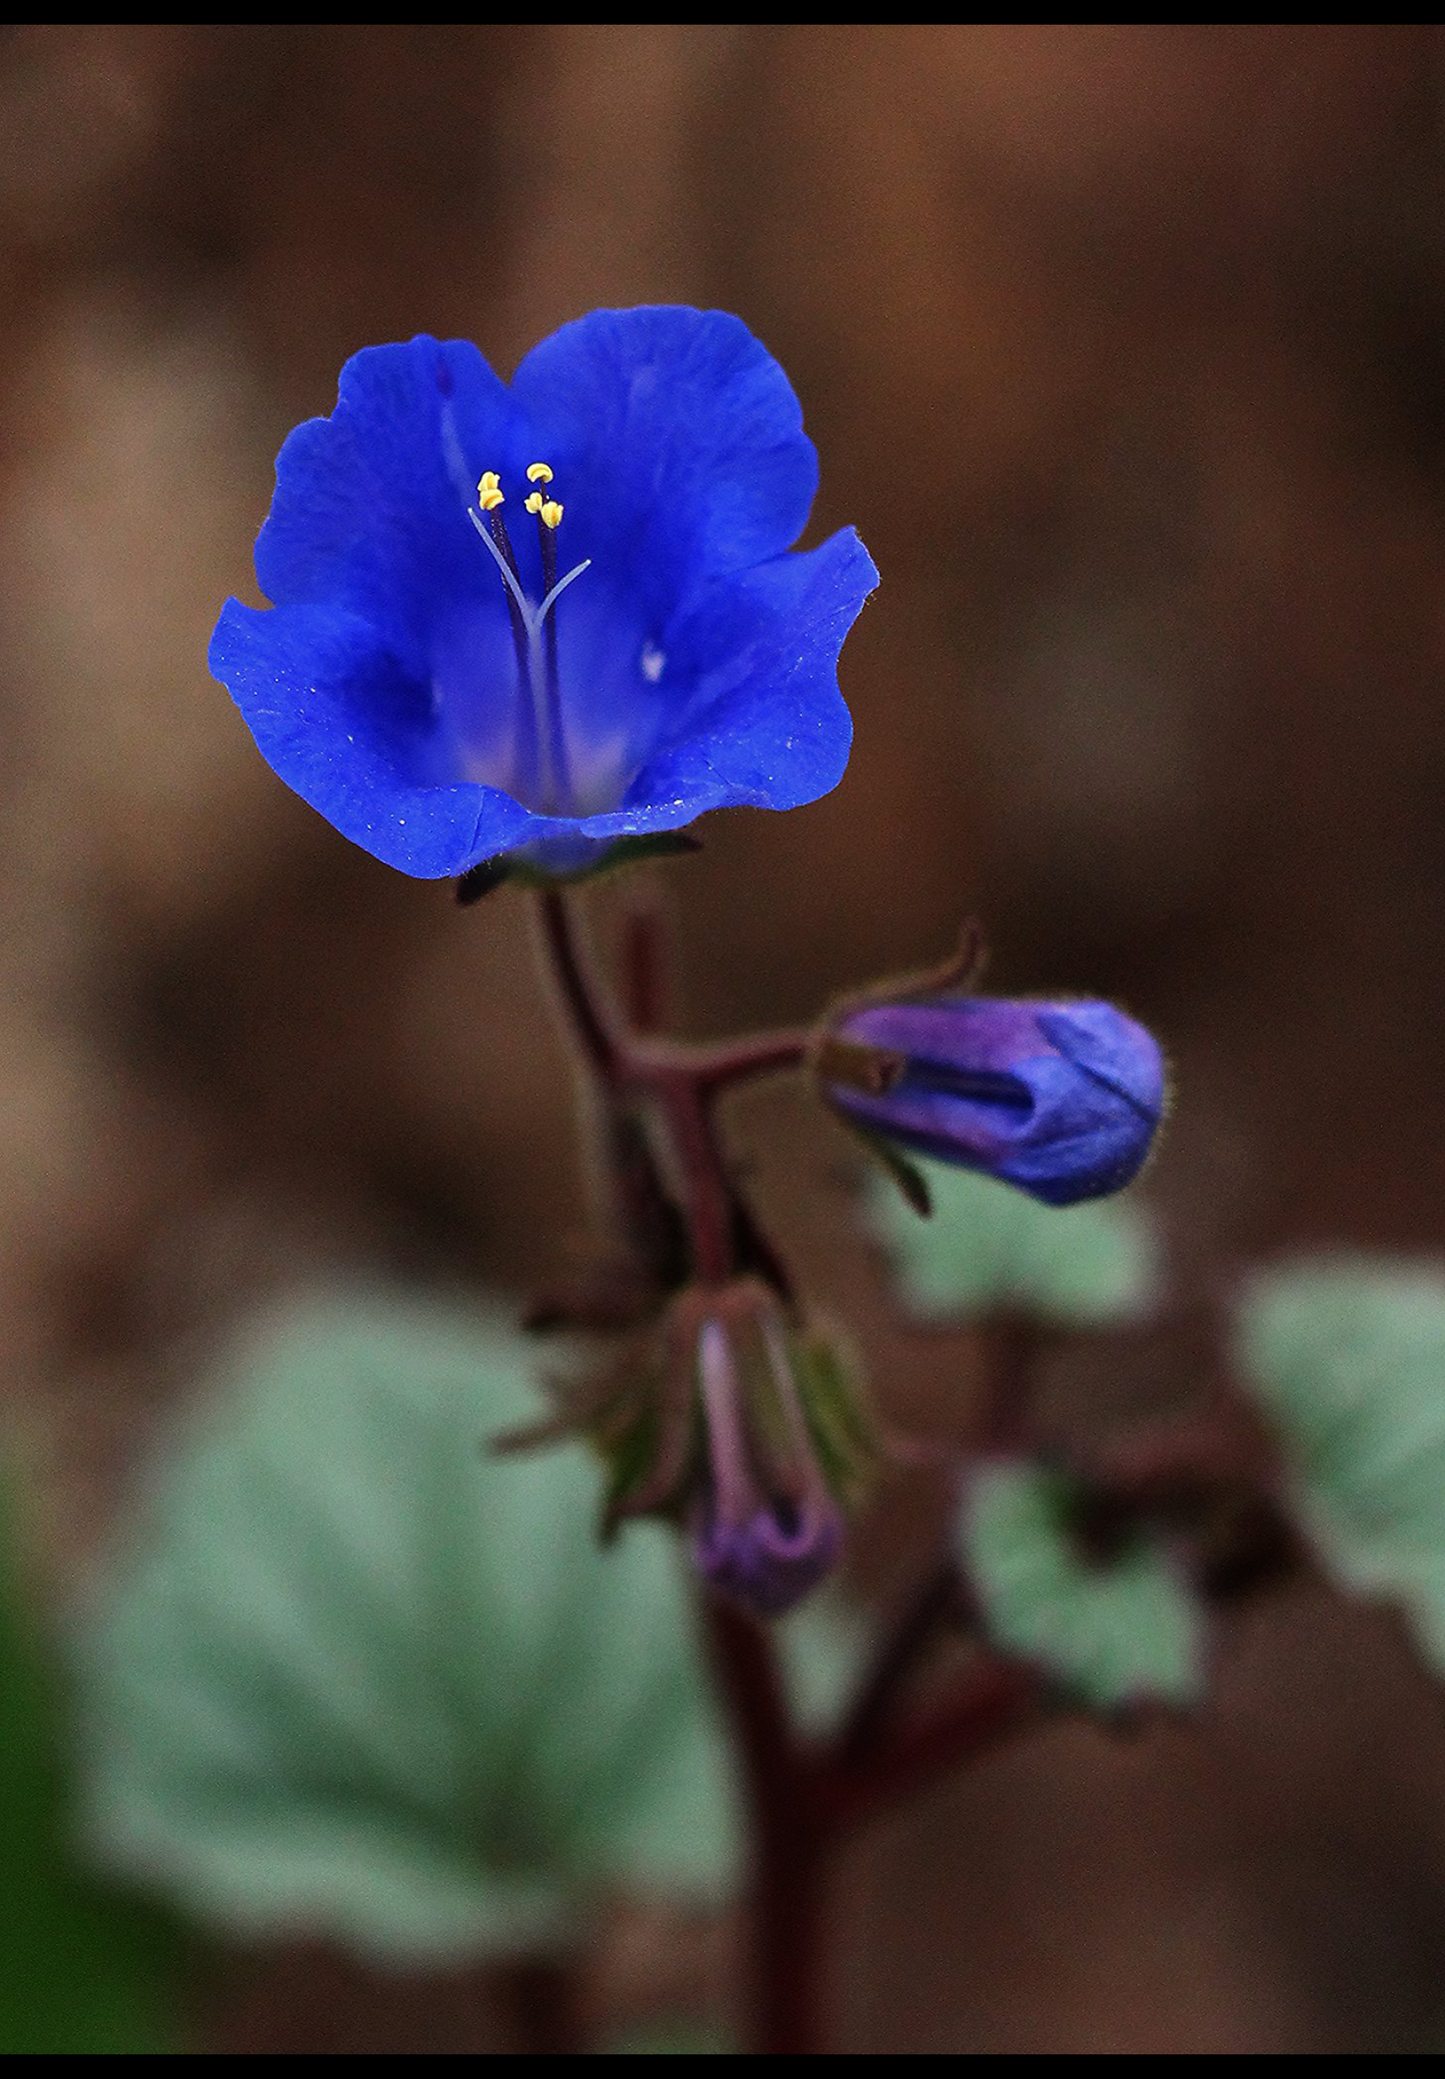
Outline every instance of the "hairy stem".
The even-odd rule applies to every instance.
[[[803,1029],[779,1031],[740,1036],[736,1040],[695,1048],[692,1052],[694,1072],[702,1086],[711,1092],[768,1074],[793,1070],[805,1064],[812,1046],[812,1034]]]
[[[748,1926],[748,2017],[753,2049],[762,2054],[803,2054],[818,2049],[820,1982],[820,1882],[825,1844],[816,1824],[812,1764],[795,1737],[771,1639],[759,1623],[714,1598],[704,1597],[704,1621],[716,1682],[743,1771],[751,1820],[752,1894]],[[735,1197],[713,1126],[710,1099],[739,1066],[747,1074],[765,1057],[786,1066],[802,1057],[796,1042],[694,1050],[652,1040],[620,1021],[600,985],[567,896],[551,888],[540,897],[542,935],[562,1008],[605,1109],[640,1101],[651,1107],[670,1145],[694,1271],[704,1282],[720,1282],[734,1272]],[[639,1012],[662,993],[649,945],[647,985],[628,989]]]
[[[608,1087],[616,1086],[621,1072],[624,1048],[614,1015],[602,995],[568,900],[560,890],[551,886],[541,893],[538,906],[547,954],[569,1024],[590,1068]]]
[[[986,1659],[949,1691],[910,1713],[903,1710],[906,1686],[959,1602],[960,1584],[951,1567],[942,1567],[917,1591],[875,1656],[836,1739],[819,1748],[794,1728],[773,1641],[763,1624],[715,1597],[702,1595],[703,1622],[713,1673],[744,1778],[751,1844],[747,1979],[749,2048],[757,2054],[815,2054],[822,2048],[823,1920],[831,1858],[854,1830],[891,1805],[988,1749],[1037,1714],[1041,1696],[1036,1677],[1006,1663]],[[752,1077],[802,1065],[811,1045],[804,1032],[767,1033],[707,1047],[691,1047],[644,1032],[663,996],[655,933],[634,941],[629,962],[629,1021],[621,1018],[601,985],[567,896],[553,887],[539,897],[542,934],[558,996],[616,1146],[618,1121],[646,1117],[666,1145],[693,1276],[720,1284],[767,1246],[731,1178],[714,1129],[713,1104],[722,1090]],[[1039,1340],[1027,1324],[1007,1322],[996,1333],[987,1428],[995,1447],[1022,1423]],[[649,1154],[629,1139],[630,1158],[646,1164],[645,1186],[659,1185]]]

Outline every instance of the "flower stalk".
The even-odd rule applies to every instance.
[[[751,1827],[745,1975],[748,2051],[766,2055],[814,2054],[824,2049],[823,1932],[829,1876],[838,1851],[861,1825],[1037,1720],[1045,1698],[1036,1676],[987,1653],[952,1687],[920,1709],[904,1709],[917,1668],[962,1605],[961,1586],[951,1572],[928,1579],[884,1638],[835,1737],[813,1741],[794,1725],[779,1664],[767,1626],[719,1593],[702,1588],[699,1601],[708,1656],[740,1766]],[[570,897],[555,886],[538,895],[543,943],[567,1027],[603,1106],[645,1102],[661,1127],[685,1218],[695,1281],[704,1288],[736,1280],[740,1201],[715,1129],[715,1099],[735,1082],[804,1065],[809,1036],[783,1032],[697,1048],[636,1029],[603,989]],[[662,996],[655,945],[630,970],[644,977],[649,1009]],[[1010,1338],[1006,1363],[1011,1391],[1023,1350]]]

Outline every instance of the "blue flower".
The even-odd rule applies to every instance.
[[[1050,1204],[1063,1205],[1116,1191],[1136,1176],[1148,1153],[1164,1109],[1164,1066],[1158,1045],[1144,1028],[1107,1003],[1011,1001],[967,996],[869,1004],[843,1014],[820,1050],[818,1065],[825,1093],[851,1123],[914,1152],[991,1174]]]
[[[840,645],[878,574],[851,529],[804,553],[789,552],[807,520],[817,481],[816,456],[785,374],[735,316],[677,307],[594,312],[541,342],[506,387],[472,344],[426,338],[361,351],[342,370],[336,411],[298,426],[280,450],[273,507],[256,544],[256,569],[269,611],[228,600],[211,641],[210,668],[232,694],[272,769],[348,837],[390,865],[420,877],[455,876],[503,854],[555,873],[585,868],[615,842],[675,831],[719,806],[795,807],[829,792],[846,767],[852,727],[835,678]]]

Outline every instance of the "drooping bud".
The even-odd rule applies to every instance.
[[[759,1281],[748,1281],[729,1290],[725,1304],[702,1321],[696,1358],[705,1437],[705,1460],[692,1510],[693,1551],[701,1573],[720,1590],[768,1616],[789,1608],[835,1565],[842,1545],[842,1520],[817,1461],[798,1390],[799,1383],[780,1308]]]
[[[816,1069],[824,1094],[851,1124],[902,1148],[993,1175],[1050,1204],[1065,1205],[1118,1190],[1137,1174],[1149,1151],[1164,1108],[1164,1065],[1158,1045],[1144,1028],[1108,1003],[1012,1001],[975,996],[920,996],[910,1000],[865,1002],[842,1012],[817,1050]]]
[[[607,1419],[591,1431],[612,1472],[607,1522],[640,1515],[666,1515],[686,1525],[698,1569],[715,1588],[763,1615],[775,1616],[793,1605],[835,1567],[844,1541],[844,1513],[871,1471],[872,1441],[853,1382],[830,1341],[801,1327],[780,1297],[759,1278],[745,1277],[716,1288],[692,1287],[675,1296],[660,1324],[651,1360],[609,1404]]]

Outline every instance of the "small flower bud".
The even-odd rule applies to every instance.
[[[717,1513],[701,1516],[693,1532],[693,1551],[699,1571],[718,1591],[765,1616],[783,1614],[833,1569],[842,1549],[842,1521],[836,1507],[800,1513],[787,1504],[773,1504],[744,1523],[731,1523]]]
[[[691,1287],[675,1295],[649,1343],[650,1355],[629,1365],[622,1390],[608,1393],[588,1429],[611,1469],[606,1527],[632,1516],[663,1515],[686,1525],[699,1571],[715,1588],[765,1616],[790,1608],[836,1565],[843,1543],[845,1512],[872,1470],[873,1442],[855,1385],[832,1343],[802,1328],[779,1296],[759,1278],[745,1276],[720,1287]]]
[[[1116,1191],[1135,1177],[1148,1153],[1164,1107],[1164,1068],[1159,1046],[1145,1029],[1108,1003],[1012,1001],[973,996],[870,1002],[843,1012],[818,1049],[817,1072],[826,1098],[852,1125],[913,1152],[988,1173],[1049,1204],[1064,1205]]]
[[[700,1572],[719,1590],[767,1616],[786,1611],[834,1567],[842,1547],[842,1517],[820,1467],[800,1393],[804,1378],[780,1302],[760,1281],[748,1279],[706,1298],[712,1303],[696,1342],[697,1376],[705,1436],[705,1455],[692,1508],[693,1553]]]

